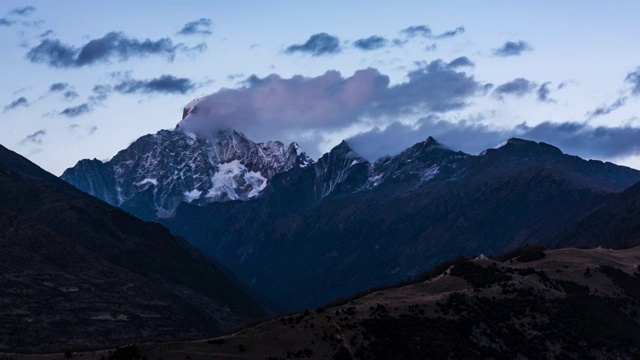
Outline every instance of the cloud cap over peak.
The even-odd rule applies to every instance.
[[[352,76],[344,76],[336,71],[329,71],[317,77],[305,77],[298,74],[288,79],[275,74],[262,78],[250,76],[240,88],[220,90],[197,101],[192,112],[179,124],[182,129],[206,138],[217,129],[229,127],[240,131],[257,140],[266,140],[265,134],[286,141],[299,141],[299,134],[316,134],[307,137],[305,146],[307,150],[317,149],[322,139],[321,133],[338,131],[372,121],[386,121],[388,117],[413,116],[417,113],[443,113],[465,107],[468,99],[481,93],[484,86],[465,72],[457,72],[442,61],[438,60],[429,63],[425,63],[408,74],[404,82],[392,86],[389,77],[372,68],[356,71]]]

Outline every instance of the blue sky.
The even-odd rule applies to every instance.
[[[638,49],[640,1],[618,1],[613,5],[600,1],[565,2],[449,1],[327,1],[323,2],[277,1],[268,2],[248,1],[112,1],[102,4],[71,1],[3,1],[0,8],[0,42],[4,48],[0,63],[4,75],[0,93],[1,144],[20,153],[57,175],[83,158],[108,159],[142,135],[175,127],[181,119],[183,107],[193,99],[201,98],[199,117],[183,122],[184,128],[203,133],[220,126],[232,126],[258,141],[269,140],[296,141],[314,158],[346,138],[358,152],[371,159],[394,153],[431,135],[453,149],[476,153],[513,135],[548,142],[569,153],[640,168],[640,53]]]

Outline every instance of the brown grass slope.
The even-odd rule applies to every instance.
[[[413,284],[376,291],[336,306],[280,317],[220,338],[193,342],[155,343],[140,344],[106,351],[71,355],[85,359],[212,359],[288,359],[293,358],[338,359],[636,359],[640,354],[640,277],[635,273],[640,259],[640,248],[614,251],[602,249],[583,250],[565,249],[542,252],[535,249],[502,261],[483,258],[452,261],[443,273]],[[2,358],[37,360],[43,357],[6,355]],[[62,358],[64,354],[53,354],[49,358]]]

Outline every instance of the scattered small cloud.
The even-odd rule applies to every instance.
[[[4,112],[6,112],[15,109],[19,107],[28,107],[30,104],[26,97],[20,97],[5,106],[4,107]]]
[[[589,118],[593,118],[606,115],[624,106],[627,102],[627,98],[628,97],[624,96],[619,98],[611,104],[606,104],[596,108],[596,109],[586,114],[591,117]]]
[[[181,30],[176,33],[179,35],[212,35],[212,27],[213,23],[211,19],[207,18],[200,18],[200,19],[186,23]]]
[[[315,57],[325,55],[335,55],[342,51],[339,38],[337,37],[323,32],[312,35],[310,37],[304,44],[296,44],[288,46],[284,53],[290,54],[299,53],[307,53]]]
[[[36,8],[32,6],[23,6],[25,7],[20,7],[12,9],[8,14],[20,16],[25,16],[25,17],[30,15],[37,10],[36,9]]]
[[[640,67],[639,69],[630,73],[625,77],[625,81],[631,84],[632,85],[631,94],[635,96],[640,95]]]
[[[43,20],[34,20],[32,21],[21,21],[20,23],[25,27],[34,28],[38,28],[42,27],[43,24],[44,26],[45,21]]]
[[[353,46],[361,50],[367,51],[379,49],[387,45],[387,41],[384,37],[373,35],[372,36],[354,41]]]
[[[98,84],[93,87],[92,91],[92,95],[89,96],[89,101],[94,104],[102,103],[103,102],[107,99],[109,95],[112,90],[111,86],[103,84]]]
[[[89,126],[83,126],[74,123],[69,125],[68,130],[80,137],[82,137],[92,135],[97,131],[98,127],[93,125]]]
[[[59,115],[62,115],[70,118],[74,118],[83,115],[92,111],[92,107],[88,104],[84,103],[79,105],[71,107],[66,108],[59,113]]]
[[[454,37],[462,34],[465,32],[465,28],[461,26],[451,30],[447,31],[440,34],[435,37],[438,39],[442,39]]]
[[[42,63],[55,68],[72,68],[111,62],[117,60],[122,62],[132,58],[143,58],[149,56],[161,56],[172,62],[178,53],[192,53],[201,52],[206,49],[206,44],[202,43],[192,47],[188,47],[182,43],[174,44],[170,38],[162,38],[154,41],[149,39],[141,40],[130,37],[120,32],[111,32],[100,38],[91,40],[79,47],[62,43],[60,40],[47,38],[43,39],[40,44],[30,49],[26,56],[28,60],[34,63]]]
[[[52,30],[50,29],[44,32],[39,35],[40,38],[47,38],[47,37],[55,35],[55,32]]]
[[[255,49],[261,46],[261,44],[257,43],[252,44],[249,48],[251,50]]]
[[[122,94],[144,93],[147,94],[153,93],[176,94],[186,94],[196,89],[197,85],[188,78],[179,78],[172,75],[163,75],[155,79],[144,80],[126,79],[114,85],[113,89]]]
[[[446,65],[450,68],[468,67],[472,67],[476,65],[470,60],[470,59],[465,56],[464,56],[454,59]]]
[[[69,100],[68,101],[76,99],[79,95],[76,91],[72,90],[67,90],[62,94],[65,100]]]
[[[10,26],[14,24],[15,22],[5,18],[0,18],[0,26]]]
[[[33,133],[29,135],[28,135],[19,142],[19,145],[26,145],[30,144],[41,145],[43,137],[46,135],[46,130],[42,129],[40,129]]]
[[[233,73],[235,74],[231,74],[227,75],[227,79],[231,81],[235,81],[237,79],[241,78],[245,78],[245,74],[243,73]]]
[[[537,99],[541,102],[553,103],[556,101],[548,96],[550,95],[550,90],[551,82],[544,82],[537,90]]]
[[[400,33],[408,37],[414,37],[418,36],[427,37],[431,37],[432,33],[431,29],[428,26],[424,25],[416,25],[414,26],[410,26],[400,31],[402,32]]]
[[[67,83],[58,82],[58,83],[51,84],[49,88],[49,92],[60,92],[68,89],[69,88],[69,84]]]
[[[527,51],[532,51],[533,49],[527,42],[520,40],[518,41],[508,41],[503,44],[500,48],[494,49],[493,54],[500,57],[518,56]]]
[[[517,78],[513,80],[498,86],[494,89],[493,94],[497,97],[501,99],[507,95],[511,95],[521,97],[531,92],[536,88],[536,84],[526,79],[522,78]]]

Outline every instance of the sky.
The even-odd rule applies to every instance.
[[[3,80],[0,89],[0,144],[23,155],[57,176],[83,158],[109,159],[143,135],[177,127],[203,136],[221,127],[230,127],[243,132],[254,141],[278,140],[297,143],[315,159],[344,139],[359,153],[370,160],[394,154],[430,136],[452,149],[476,154],[511,137],[548,142],[570,154],[640,168],[640,28],[637,24],[639,1],[546,1],[526,2],[504,1],[241,1],[112,1],[100,3],[81,1],[4,1],[0,5],[0,43],[4,49],[0,62]],[[182,121],[183,107],[198,98],[195,114]]]

